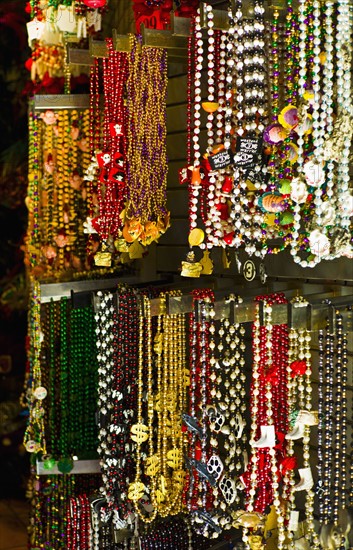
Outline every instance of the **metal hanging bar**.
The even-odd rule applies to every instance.
[[[72,65],[91,66],[93,63],[93,58],[90,53],[89,49],[83,49],[73,48],[67,47],[67,59],[69,64]]]
[[[60,109],[89,109],[89,94],[54,94],[52,95],[35,95],[33,100],[34,110]]]
[[[99,41],[91,39],[90,38],[89,45],[89,52],[92,57],[100,58],[104,58],[108,57],[108,51],[107,44],[103,41]]]
[[[100,462],[99,460],[74,460],[72,469],[68,475],[75,474],[90,474],[101,473]],[[37,475],[64,475],[58,468],[56,464],[51,469],[47,469],[45,462],[41,461],[36,461],[36,471]],[[67,475],[67,473],[64,474]]]
[[[131,50],[131,43],[130,36],[128,35],[122,35],[117,33],[116,29],[112,29],[112,36],[114,48],[116,51],[123,52],[130,52]]]

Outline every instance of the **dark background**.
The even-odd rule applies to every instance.
[[[0,1],[0,175],[0,498],[9,497],[22,497],[25,493],[28,468],[28,458],[22,445],[23,434],[27,416],[20,406],[19,399],[23,389],[26,360],[25,344],[26,336],[27,314],[26,281],[21,248],[26,227],[26,208],[24,203],[27,185],[27,100],[26,89],[29,74],[24,65],[30,54],[27,42],[25,3],[21,1]]]

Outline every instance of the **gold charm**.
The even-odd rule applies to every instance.
[[[159,458],[155,455],[151,455],[153,456],[147,458],[145,462],[146,466],[146,473],[147,475],[152,477],[156,476],[159,471],[160,467]]]
[[[180,454],[180,450],[176,448],[171,449],[167,454],[167,465],[176,470],[179,467],[180,463],[181,456]]]
[[[164,426],[165,434],[168,438],[169,437],[172,435],[172,423],[169,417],[166,417],[164,421]]]
[[[129,251],[129,247],[125,240],[126,239],[121,238],[114,240],[114,245],[117,251],[123,253],[128,253]]]
[[[163,495],[166,495],[167,493],[167,482],[166,478],[162,475],[160,477],[160,490]]]
[[[142,482],[135,482],[131,484],[130,483],[128,490],[128,499],[132,501],[137,501],[141,499],[145,493],[146,489],[146,488]]]
[[[187,261],[183,261],[182,264],[181,276],[187,277],[198,278],[200,275],[202,271],[202,265],[194,260],[195,256],[193,252],[189,252],[187,255]]]
[[[186,369],[184,369],[184,386],[186,387],[190,386],[190,370]]]
[[[129,246],[128,251],[130,259],[140,259],[143,257],[144,249],[140,243],[136,240]]]
[[[174,470],[173,475],[173,481],[177,484],[183,486],[186,473],[184,470],[178,469],[179,470]]]
[[[200,264],[202,268],[201,274],[206,275],[211,275],[213,271],[213,262],[210,257],[209,251],[205,249],[202,259],[200,260]]]
[[[163,503],[165,499],[165,495],[158,489],[156,491],[156,499],[158,504],[159,504]]]
[[[103,267],[111,267],[111,253],[107,252],[97,252],[94,257],[94,261],[96,266]]]
[[[175,400],[174,396],[172,392],[168,392],[166,396],[166,406],[168,410],[168,411],[172,412],[176,410],[177,404]]]
[[[198,246],[203,242],[204,238],[204,233],[202,229],[198,228],[194,228],[189,234],[188,239],[190,246]]]
[[[265,547],[263,543],[262,536],[258,535],[252,535],[250,536],[249,537],[249,545],[251,550],[263,550]]]
[[[161,398],[160,393],[157,393],[154,397],[154,407],[157,412],[161,412]]]
[[[154,351],[157,355],[161,355],[163,350],[163,336],[161,333],[157,333],[154,340],[154,345],[153,349]]]
[[[223,266],[225,269],[229,269],[231,264],[231,262],[230,260],[227,252],[226,249],[223,248],[222,251],[222,262]]]
[[[131,439],[137,443],[140,444],[148,440],[148,427],[141,423],[137,423],[139,424],[134,424],[131,428]]]
[[[265,517],[258,513],[254,512],[249,512],[242,510],[238,510],[232,513],[233,521],[234,519],[233,526],[236,528],[242,527],[251,528],[257,528],[260,524],[264,525]]]

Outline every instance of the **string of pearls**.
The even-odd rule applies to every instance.
[[[307,4],[307,0],[299,0],[299,8],[298,12],[299,26],[299,66],[298,97],[302,99],[306,91],[306,78],[307,74],[306,53],[308,33],[307,14],[306,16]],[[304,267],[313,267],[318,264],[321,259],[319,255],[309,260],[301,259],[298,253],[299,249],[298,242],[299,236],[299,232],[301,225],[301,208],[299,202],[293,201],[293,223],[291,247],[290,252],[293,258],[294,262]],[[303,178],[304,158],[304,137],[302,131],[298,136],[297,145],[298,149],[297,170],[299,179]]]
[[[353,115],[351,94],[352,74],[351,64],[352,62],[352,52],[351,48],[352,38],[352,20],[350,12],[348,0],[339,0],[338,3],[336,48],[337,66],[337,100],[338,118],[342,114],[348,114]],[[338,167],[338,178],[337,183],[338,203],[341,207],[339,210],[339,223],[342,228],[348,230],[350,223],[350,219],[342,206],[342,201],[344,201],[348,191],[350,178],[349,171],[349,159],[352,137],[349,133],[345,138],[344,142],[344,146],[340,156]]]

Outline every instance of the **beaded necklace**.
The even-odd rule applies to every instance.
[[[126,86],[126,114],[127,136],[126,165],[126,200],[123,221],[124,225],[122,235],[126,242],[130,244],[136,241],[145,246],[157,239],[169,227],[169,214],[166,207],[166,191],[167,169],[166,146],[166,106],[167,66],[166,51],[159,48],[145,47],[141,49],[137,40],[131,36],[131,53],[129,58],[128,75]]]
[[[263,302],[264,326],[260,326],[260,310],[257,303],[255,320],[253,327],[253,369],[251,389],[251,458],[246,472],[240,477],[245,487],[247,502],[246,507],[249,513],[257,512],[263,514],[267,505],[273,504],[276,512],[279,532],[278,539],[278,545],[282,548],[285,539],[284,528],[284,519],[280,503],[279,485],[280,465],[283,460],[286,449],[284,435],[286,428],[287,408],[287,390],[286,386],[288,353],[288,330],[286,325],[272,325],[272,304],[286,303],[285,297],[279,293],[269,296],[261,296],[256,299],[259,303]],[[248,542],[248,530],[244,529],[243,540]],[[276,356],[276,363],[272,361]],[[272,406],[276,402],[276,409]]]
[[[347,505],[346,498],[347,491],[346,466],[347,438],[347,340],[347,336],[344,332],[343,317],[339,311],[336,311],[336,319],[335,334],[336,338],[335,355],[335,379],[336,385],[335,398],[336,402],[335,411],[335,432],[333,440],[334,451],[333,464],[334,468],[333,487],[333,520],[335,525],[339,525],[339,514],[341,509],[345,509]]]
[[[30,364],[29,395],[28,403],[29,409],[29,418],[27,427],[24,436],[24,445],[27,451],[31,453],[36,453],[41,451],[46,455],[46,445],[44,421],[44,410],[42,401],[47,395],[47,390],[42,385],[42,373],[40,360],[41,348],[41,317],[40,310],[41,306],[40,293],[40,284],[32,279],[31,284],[31,300],[29,306],[28,324],[29,338],[29,347],[30,355],[29,360]]]
[[[211,375],[210,348],[214,345],[210,339],[210,326],[209,317],[210,305],[214,299],[213,292],[207,289],[193,291],[193,311],[190,315],[190,375],[191,379],[190,394],[189,414],[184,415],[184,422],[189,431],[189,449],[186,463],[189,470],[189,480],[185,487],[186,501],[188,509],[192,512],[191,519],[194,530],[198,533],[210,538],[217,537],[221,529],[216,514],[212,513],[212,488],[214,476],[208,469],[211,451],[209,447],[209,407],[212,403],[211,396],[210,373]]]
[[[35,113],[30,113],[29,128],[31,136],[29,162],[34,165],[29,167],[28,205],[29,211],[27,247],[31,272],[42,279],[49,277],[53,280],[58,280],[67,272],[83,271],[86,255],[82,223],[86,216],[86,197],[82,177],[89,160],[88,146],[89,110],[80,111],[63,109],[56,112],[51,110],[43,112],[39,115]],[[35,263],[33,253],[37,259]]]
[[[109,477],[109,467],[110,451],[108,435],[108,420],[111,414],[112,402],[112,384],[113,378],[112,374],[113,364],[113,314],[114,310],[112,301],[113,297],[112,293],[98,291],[95,298],[96,343],[97,347],[98,375],[98,397],[97,401],[98,421],[98,451],[102,473],[102,478],[104,487],[103,494],[109,506],[112,496],[114,487],[111,484]]]
[[[292,429],[286,436],[289,441],[289,456],[293,455],[293,441],[303,436],[303,467],[299,470],[301,479],[297,485],[293,485],[293,474],[288,475],[291,486],[286,487],[290,503],[287,513],[289,521],[288,530],[295,531],[297,512],[294,511],[295,501],[294,491],[306,490],[306,501],[305,505],[307,532],[313,548],[319,548],[319,541],[314,526],[314,503],[313,480],[310,465],[310,426],[318,424],[316,413],[312,411],[312,405],[311,401],[312,395],[311,375],[312,375],[310,346],[311,340],[310,331],[291,328],[291,353],[289,357],[288,369],[292,380],[290,387],[290,402],[289,419]],[[293,303],[293,307],[300,307],[308,305],[303,299],[297,298]],[[293,539],[293,533],[289,533],[291,540]]]
[[[97,379],[96,348],[93,312],[91,306],[81,308],[71,308],[70,315],[70,348],[69,377],[69,395],[70,405],[69,428],[71,452],[80,456],[95,451],[97,444],[97,432],[95,420],[96,406]]]
[[[146,493],[146,485],[140,480],[143,474],[142,465],[142,443],[148,443],[148,459],[147,466],[153,465],[154,461],[154,449],[153,426],[154,411],[151,400],[152,396],[152,324],[150,302],[147,296],[142,296],[142,305],[139,312],[139,332],[138,355],[138,374],[137,383],[138,387],[137,400],[137,423],[131,426],[131,438],[136,444],[136,473],[134,481],[129,485],[128,492],[128,498],[132,501],[137,514],[146,523],[151,523],[156,517],[158,510],[156,496],[156,476],[152,473],[151,478],[149,496],[149,500],[153,508],[152,514],[148,517],[140,508],[139,503]],[[150,401],[147,410],[147,423],[143,422],[143,404],[144,372],[146,377],[147,394]]]
[[[216,347],[212,339],[210,341],[210,348],[211,352],[210,361],[212,369],[211,376],[212,385],[211,392],[213,403],[209,409],[211,437],[210,443],[214,450],[208,464],[208,470],[213,474],[217,481],[217,486],[213,488],[214,498],[213,506],[222,510],[233,509],[240,501],[240,497],[236,489],[236,484],[233,478],[234,474],[244,470],[243,454],[244,448],[244,415],[246,407],[244,399],[245,395],[245,388],[244,357],[245,345],[243,338],[245,331],[239,324],[232,323],[226,318],[221,320],[218,332],[220,338]],[[225,434],[224,448],[227,452],[224,461],[224,469],[217,452],[218,444],[224,441],[220,439],[221,434]],[[224,514],[219,520],[220,525],[225,529],[230,529],[231,523]],[[231,296],[228,301],[231,307],[242,301],[239,297]],[[211,317],[210,332],[211,336],[215,333],[216,329]],[[222,381],[225,386],[221,393]],[[215,352],[217,348],[217,356]]]

